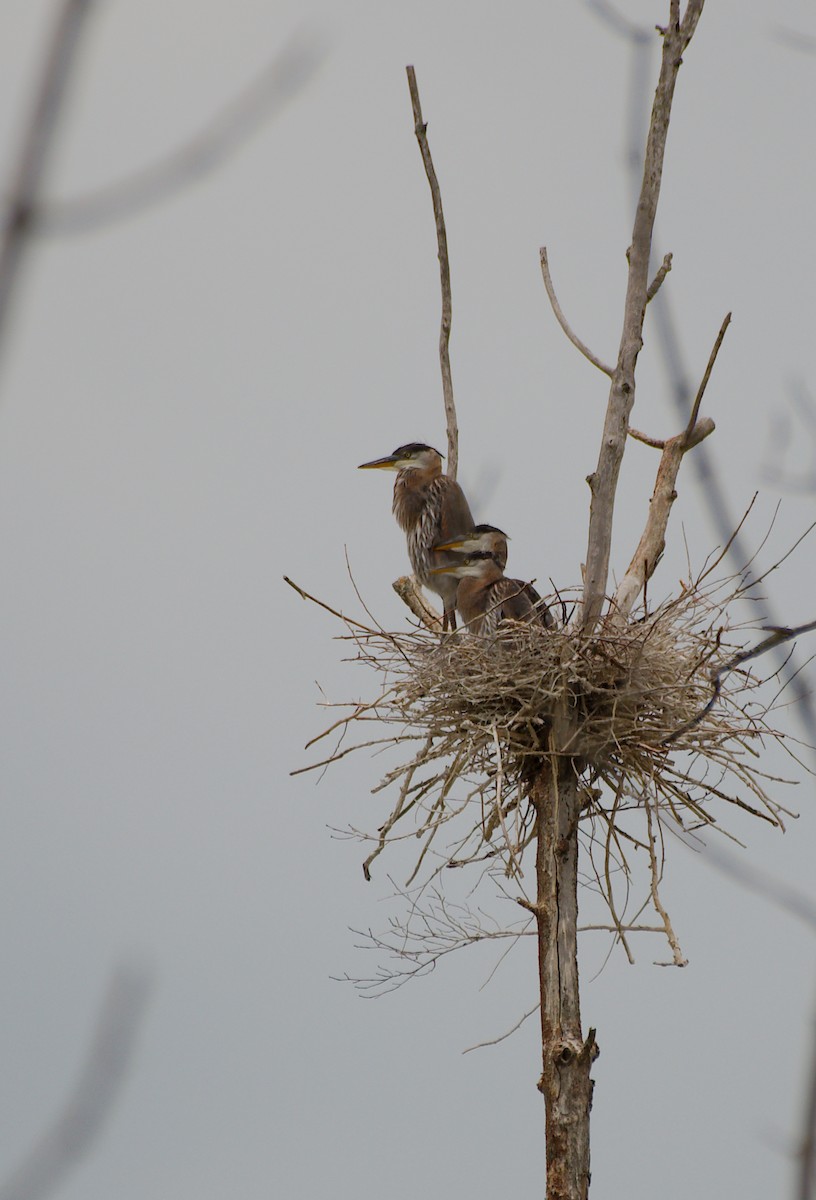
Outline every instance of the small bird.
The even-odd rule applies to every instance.
[[[458,562],[460,555],[436,548],[437,544],[456,537],[473,528],[474,522],[468,503],[459,484],[442,473],[442,457],[438,451],[425,443],[410,443],[399,447],[390,455],[363,464],[357,469],[383,469],[396,471],[392,509],[398,523],[406,534],[409,558],[417,580],[440,596],[443,603],[443,630],[456,628],[455,612],[458,580],[449,576],[433,575],[434,569]]]
[[[488,524],[480,524],[460,537],[436,546],[437,551],[458,551],[468,555],[480,552],[491,555],[502,572],[506,566],[508,554],[507,542],[509,536],[498,528]],[[516,579],[508,581],[513,583],[519,593],[537,608],[540,622],[546,627],[553,627],[555,623],[550,610],[532,584]]]
[[[455,563],[436,568],[434,574],[446,574],[459,580],[456,605],[467,628],[476,635],[493,637],[503,619],[542,625],[546,627],[552,625],[552,618],[546,607],[538,608],[531,596],[537,596],[535,590],[523,582],[505,577],[501,567],[492,553],[475,549]]]

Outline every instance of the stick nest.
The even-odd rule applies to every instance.
[[[739,577],[713,583],[699,581],[656,609],[628,622],[609,618],[588,638],[568,626],[551,630],[525,625],[505,625],[493,640],[460,633],[439,636],[422,628],[396,634],[350,622],[344,640],[353,642],[353,660],[374,669],[382,684],[376,700],[339,706],[346,712],[320,736],[339,735],[336,752],[309,768],[324,767],[355,750],[391,748],[399,759],[372,791],[394,790],[391,812],[374,835],[350,830],[374,846],[364,864],[365,875],[387,844],[412,837],[422,842],[405,887],[422,878],[425,887],[444,869],[481,861],[522,886],[524,852],[535,837],[535,814],[528,797],[530,778],[557,757],[570,759],[583,790],[582,833],[592,864],[587,876],[606,901],[613,929],[624,943],[628,925],[615,894],[617,882],[629,897],[631,853],[642,849],[650,868],[649,896],[673,948],[675,963],[684,963],[657,891],[662,873],[664,828],[687,835],[702,827],[718,827],[728,805],[781,828],[788,811],[768,790],[770,782],[786,782],[761,771],[759,752],[768,740],[780,741],[794,758],[786,737],[770,723],[779,694],[768,700],[769,680],[750,667],[724,670],[757,636],[756,624],[731,625],[727,610],[744,587]],[[374,721],[382,735],[345,746],[344,735]]]

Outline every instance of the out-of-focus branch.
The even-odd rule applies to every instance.
[[[793,887],[787,882],[760,871],[753,865],[749,865],[709,843],[702,857],[702,861],[711,864],[755,895],[769,901],[787,913],[802,921],[812,933],[816,933],[816,903],[812,897]],[[797,1156],[799,1161],[796,1200],[812,1200],[816,1192],[816,1036],[811,1047],[807,1092],[802,1119],[801,1138]]]
[[[805,385],[800,381],[789,385],[790,400],[795,416],[791,417],[787,413],[774,415],[768,437],[762,473],[768,483],[785,491],[809,495],[816,495],[816,406]],[[785,466],[785,457],[792,443],[801,453],[804,442],[809,442],[809,465],[795,472]],[[795,424],[802,425],[801,430],[793,428]]]
[[[427,126],[423,120],[414,66],[408,65],[406,69],[414,119],[414,127],[431,193],[436,227],[440,273],[442,308],[439,342],[439,351],[447,432],[447,446],[448,450],[446,473],[451,479],[456,479],[458,468],[458,427],[454,400],[449,348],[452,318],[452,299],[447,238],[440,190],[427,138]]]
[[[589,479],[592,494],[582,611],[582,627],[587,633],[595,627],[602,611],[608,574],[616,487],[626,442],[629,416],[635,399],[635,369],[642,342],[642,332],[649,287],[648,273],[653,229],[660,191],[663,162],[674,90],[683,54],[693,35],[703,7],[703,0],[690,0],[681,23],[679,0],[671,0],[669,25],[663,30],[663,53],[647,142],[642,182],[633,229],[623,326],[617,364],[613,375],[597,468]]]
[[[64,0],[57,17],[43,64],[31,112],[24,126],[17,162],[12,171],[0,245],[0,345],[6,331],[13,293],[35,221],[35,212],[44,174],[58,123],[64,112],[67,90],[93,0]]]
[[[812,1200],[816,1192],[816,1039],[811,1048],[810,1077],[802,1124],[802,1135],[799,1152],[798,1200]]]
[[[810,55],[816,54],[816,37],[784,26],[776,26],[771,32],[771,36],[778,42],[788,48]]]
[[[731,658],[712,675],[712,694],[707,704],[696,716],[663,739],[662,745],[669,745],[700,724],[716,703],[721,693],[723,678],[743,664],[756,658],[806,633],[816,630],[816,620],[793,627],[779,627],[770,630],[769,636],[756,646],[742,651]]]
[[[126,1078],[149,993],[149,980],[143,972],[120,968],[113,975],[101,1008],[80,1076],[72,1094],[52,1125],[40,1138],[17,1169],[0,1186],[0,1200],[39,1200],[53,1193],[69,1172],[95,1144]]]
[[[604,0],[586,0],[587,6],[599,16],[613,31],[629,40],[636,41],[642,44],[650,40],[650,33],[621,15],[613,5]]]
[[[188,140],[154,162],[100,188],[72,198],[50,200],[37,206],[34,214],[37,232],[61,235],[94,232],[112,223],[135,215],[170,198],[218,168],[227,158],[236,152],[261,125],[279,113],[313,76],[324,58],[324,49],[315,38],[301,35],[287,44],[234,99],[227,104]]]
[[[613,375],[614,369],[598,358],[574,332],[567,321],[557,298],[549,269],[547,247],[540,247],[540,264],[545,287],[555,316],[567,337],[588,361],[609,377]]]

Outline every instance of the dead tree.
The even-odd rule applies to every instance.
[[[664,934],[675,966],[686,962],[660,894],[665,826],[683,832],[716,826],[722,806],[732,805],[780,828],[788,811],[769,791],[759,752],[767,741],[786,742],[772,722],[773,704],[762,701],[762,678],[743,665],[809,627],[774,630],[759,641],[730,615],[734,600],[759,581],[739,573],[717,577],[728,547],[709,558],[675,595],[650,610],[644,593],[663,551],[683,456],[714,431],[713,420],[700,415],[702,400],[731,316],[724,319],[682,431],[663,441],[630,428],[646,311],[671,269],[670,256],[650,275],[650,255],[673,97],[679,68],[701,15],[704,0],[671,0],[668,24],[661,30],[662,54],[628,259],[629,271],[617,361],[608,366],[575,335],[558,303],[545,250],[540,251],[544,284],[566,335],[611,383],[597,466],[589,479],[591,502],[583,586],[558,592],[566,617],[556,629],[510,624],[493,639],[443,634],[408,580],[395,584],[420,625],[394,634],[316,602],[343,621],[353,657],[383,681],[373,700],[339,705],[337,717],[313,743],[335,735],[343,744],[303,770],[322,768],[360,749],[393,747],[400,758],[373,790],[395,792],[390,812],[373,835],[351,830],[371,846],[363,868],[367,879],[379,855],[396,842],[421,841],[405,885],[412,916],[370,942],[398,959],[398,967],[357,983],[380,992],[433,968],[451,950],[492,939],[533,937],[537,942],[542,1059],[539,1084],[546,1106],[547,1197],[551,1200],[584,1200],[590,1181],[591,1068],[598,1052],[594,1030],[582,1030],[577,954],[579,856],[583,855],[608,906],[608,928],[631,959],[629,940],[634,931]],[[615,498],[622,459],[629,435],[655,447],[661,454],[643,532],[613,596],[608,585]],[[433,196],[443,295],[440,347],[449,446],[455,463],[456,421],[447,349],[451,317],[449,272],[440,194],[430,155],[413,69],[408,69],[416,132]],[[506,926],[447,899],[441,877],[452,868],[470,868],[491,880],[523,916]],[[629,857],[639,852],[648,865],[646,895],[631,914],[615,880],[631,881]],[[533,860],[533,884],[529,888],[522,865]],[[646,925],[640,916],[648,905],[656,922]]]

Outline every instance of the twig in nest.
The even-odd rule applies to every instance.
[[[370,709],[355,700],[345,719],[351,730],[357,721],[379,720],[383,734],[321,759],[321,766],[363,747],[393,751],[397,757],[373,792],[396,788],[390,811],[374,836],[350,832],[371,844],[364,871],[388,846],[420,844],[406,872],[413,895],[451,867],[474,864],[492,880],[519,875],[535,833],[535,811],[529,796],[529,780],[555,756],[571,758],[585,796],[580,834],[616,936],[631,958],[630,930],[648,927],[640,918],[646,903],[656,911],[677,963],[683,958],[659,892],[661,862],[656,840],[665,821],[681,833],[702,827],[729,837],[721,812],[729,806],[782,827],[787,810],[771,792],[757,752],[771,739],[796,757],[770,721],[771,708],[759,700],[763,679],[739,668],[759,653],[748,644],[751,626],[732,626],[728,608],[745,584],[741,575],[715,582],[708,565],[678,596],[631,622],[606,622],[588,639],[565,628],[547,629],[510,623],[492,640],[462,634],[442,641],[425,628],[398,635],[344,620],[355,660],[383,677],[383,691]],[[645,894],[631,910],[636,877],[626,854],[645,851],[651,878]],[[568,743],[550,745],[555,715],[567,708],[571,714]],[[712,678],[719,676],[717,703],[709,705]]]

